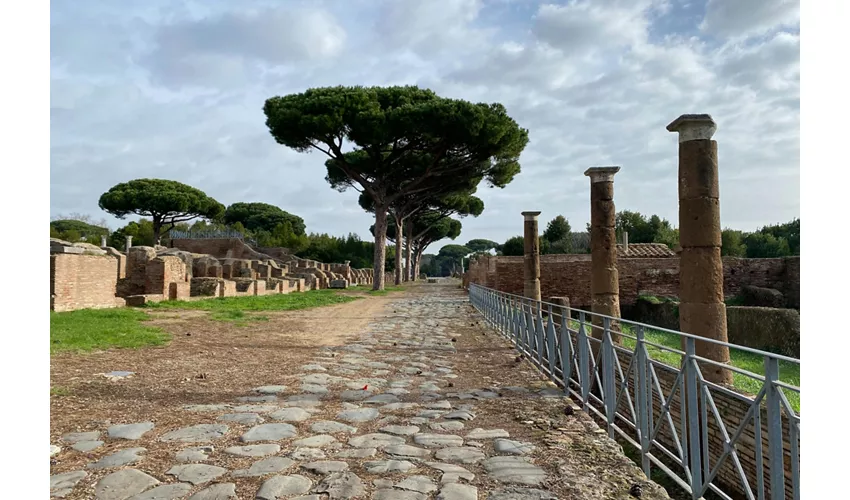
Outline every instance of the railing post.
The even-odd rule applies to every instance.
[[[635,357],[637,381],[635,398],[638,406],[638,421],[637,423],[641,448],[641,461],[642,469],[648,479],[651,474],[651,464],[647,454],[650,447],[649,431],[650,427],[649,422],[649,412],[652,411],[652,404],[651,397],[648,393],[648,382],[647,378],[648,365],[644,334],[644,330],[642,326],[637,326],[636,333],[637,343],[636,341]]]
[[[538,366],[541,368],[543,367],[542,352],[545,341],[544,337],[545,331],[542,314],[542,303],[538,301],[535,301],[536,316],[535,325],[535,334],[536,354]]]
[[[585,330],[586,321],[584,312],[580,312],[579,317],[578,343],[579,357],[579,372],[583,408],[587,411],[590,388],[590,372],[587,334]]]
[[[776,383],[779,379],[779,365],[777,359],[769,356],[765,356],[765,373],[768,439],[768,451],[770,474],[770,498],[774,500],[783,500],[785,496],[783,442],[780,388]]]
[[[546,330],[546,335],[547,359],[550,373],[550,377],[554,382],[555,378],[555,360],[556,356],[555,351],[555,339],[554,318],[551,303],[548,307],[548,320]]]
[[[569,330],[569,317],[566,315],[565,308],[562,308],[562,325],[560,331],[561,365],[562,375],[564,386],[565,395],[569,396],[569,387],[571,376],[572,363],[571,344],[571,338]]]
[[[614,439],[614,431],[613,427],[616,408],[616,388],[614,372],[614,351],[611,336],[611,320],[607,317],[603,317],[602,372],[603,381],[602,394],[606,411],[607,427],[608,433],[610,438]]]
[[[684,393],[687,404],[683,405],[686,413],[689,467],[692,479],[691,483],[692,495],[695,500],[702,496],[698,493],[702,490],[701,435],[699,427],[700,417],[700,410],[697,397],[698,393],[698,383],[695,341],[694,337],[685,337],[686,351],[685,362],[683,366],[685,382],[685,389]]]

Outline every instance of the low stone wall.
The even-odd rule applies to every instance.
[[[800,355],[800,313],[794,309],[785,309],[757,307],[732,306],[727,308],[727,331],[729,342],[735,344],[775,353],[799,359]]]
[[[116,307],[124,305],[124,301],[116,296],[118,277],[118,260],[110,255],[92,255],[60,253],[50,254],[50,284],[51,310],[58,312],[89,308],[95,309]]]

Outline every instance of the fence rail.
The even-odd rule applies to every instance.
[[[246,238],[244,234],[234,230],[219,230],[197,231],[190,231],[170,230],[168,234],[170,239],[207,239],[230,238],[234,238],[242,240],[251,245],[256,245],[256,241],[254,239]]]
[[[648,478],[653,468],[661,470],[695,499],[703,498],[709,490],[722,499],[800,499],[799,461],[800,417],[785,392],[799,399],[800,387],[780,380],[780,366],[800,367],[797,359],[580,310],[569,310],[561,305],[537,301],[472,284],[468,287],[470,302],[493,328],[503,335],[543,373],[564,389],[565,394],[581,402],[583,410],[605,421],[610,438],[619,436],[640,451],[641,466]],[[752,359],[762,358],[763,375],[728,364],[721,364],[697,355],[697,343],[719,343]],[[733,372],[737,384],[745,385],[754,396],[705,380],[703,370],[716,367]],[[675,336],[682,344],[681,350],[653,340],[651,335]],[[680,360],[675,367],[671,356]]]

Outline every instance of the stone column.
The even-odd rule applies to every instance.
[[[680,245],[682,249],[680,256],[680,300],[679,311],[681,332],[724,342],[728,340],[723,285],[723,271],[721,255],[721,227],[720,223],[717,143],[711,139],[717,126],[709,114],[682,115],[667,126],[667,131],[679,133],[679,155],[678,178]],[[730,363],[729,347],[706,342],[696,342],[696,355],[722,363]],[[719,367],[703,364],[701,368],[704,377],[710,381],[722,384],[732,384],[732,372]]]
[[[539,211],[527,211],[521,213],[524,217],[524,296],[539,301],[541,300],[540,277],[539,248],[538,221]]]
[[[102,235],[101,238],[101,246],[102,248],[107,246],[107,237]]]
[[[129,235],[127,236],[126,237],[126,251],[129,252],[129,250],[132,246],[132,238],[134,238],[130,235]]]
[[[592,312],[616,318],[620,318],[619,288],[617,264],[617,250],[616,246],[614,190],[613,182],[615,174],[620,170],[620,166],[590,167],[584,174],[590,178],[591,186],[591,229],[590,233],[592,265],[591,272],[591,290]],[[594,326],[593,336],[602,340],[604,324],[603,319],[594,316],[592,322]],[[619,344],[618,324],[611,322],[612,342]]]

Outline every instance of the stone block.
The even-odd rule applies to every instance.
[[[191,284],[186,282],[171,282],[169,285],[169,291],[168,300],[179,300],[184,299],[190,297],[191,291]]]
[[[600,200],[609,201],[613,200],[614,192],[614,186],[613,182],[591,182],[591,200]]]
[[[330,288],[333,289],[344,289],[348,287],[348,281],[344,279],[336,279],[330,281]]]
[[[71,246],[68,246],[53,242],[51,242],[50,253],[79,254],[83,254],[85,250],[83,248]]]
[[[599,265],[594,265],[591,270],[591,291],[595,294],[615,294],[619,293],[619,287],[618,270],[616,266],[607,267]]]
[[[682,249],[680,264],[680,291],[679,296],[682,302],[703,303],[722,303],[724,298],[723,291],[724,282],[722,261],[720,253],[720,247],[692,247]]]
[[[679,206],[680,244],[683,248],[696,247],[722,246],[721,233],[719,199],[702,197],[696,198],[680,199]]]
[[[678,186],[680,199],[685,198],[706,197],[719,198],[719,192],[717,150],[717,141],[705,140],[695,140],[679,143],[679,169]]]

